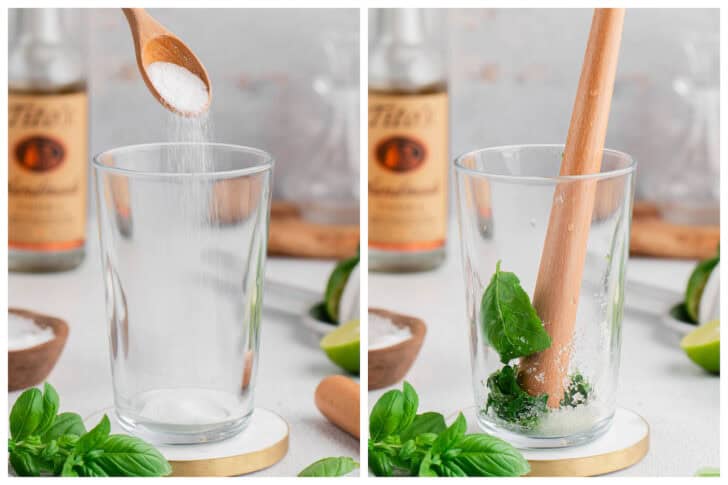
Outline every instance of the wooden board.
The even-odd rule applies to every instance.
[[[661,218],[659,211],[656,205],[650,202],[639,201],[634,204],[630,241],[630,255],[683,259],[704,259],[715,255],[720,239],[720,230],[719,226],[678,225],[667,222]]]
[[[329,225],[312,223],[304,220],[301,216],[300,212],[294,204],[283,201],[273,201],[271,208],[271,217],[269,233],[268,254],[272,256],[284,256],[325,259],[345,259],[355,254],[359,243],[359,225]]]

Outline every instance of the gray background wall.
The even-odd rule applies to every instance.
[[[212,113],[216,141],[253,145],[272,151],[278,160],[277,178],[314,156],[316,140],[326,123],[327,111],[311,85],[327,66],[320,41],[321,33],[358,31],[358,9],[153,9],[149,11],[193,48],[207,66],[215,91]],[[590,21],[591,9],[439,9],[428,12],[449,52],[452,104],[452,155],[483,146],[522,143],[559,143],[564,141]],[[674,157],[687,119],[686,107],[671,88],[675,77],[688,72],[681,41],[690,32],[719,32],[718,9],[630,9],[627,13],[607,145],[633,154],[641,164],[640,188],[644,193],[655,171]],[[136,70],[128,27],[118,9],[94,9],[83,12],[91,27],[85,41],[88,51],[92,96],[91,109],[91,152],[125,144],[165,140],[168,114],[148,94]],[[12,35],[14,15],[10,15],[10,30]]]
[[[452,92],[452,154],[493,145],[528,143],[564,143],[591,20],[592,9],[464,9],[450,11],[447,18]],[[650,188],[657,172],[667,163],[672,163],[680,142],[684,141],[684,124],[689,121],[689,112],[672,87],[674,78],[688,73],[682,42],[685,36],[696,32],[719,33],[719,9],[627,9],[621,50],[606,146],[631,153],[639,161],[638,195],[651,197]],[[430,14],[436,18],[444,13],[435,11]]]

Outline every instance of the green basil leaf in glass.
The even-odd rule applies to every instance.
[[[514,273],[500,271],[501,262],[498,261],[495,272],[481,300],[481,320],[484,332],[491,346],[499,353],[501,362],[506,363],[515,358],[531,355],[550,347],[551,340],[533,306],[528,295],[522,288],[519,280]]]

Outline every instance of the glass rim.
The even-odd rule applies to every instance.
[[[133,177],[172,178],[201,177],[217,178],[239,176],[246,176],[269,171],[273,168],[275,161],[271,154],[261,149],[240,145],[215,142],[153,142],[142,144],[126,145],[102,151],[92,157],[92,164],[95,169],[101,172],[105,172]],[[119,153],[127,153],[147,149],[156,149],[173,146],[188,146],[186,145],[205,146],[215,148],[223,148],[260,157],[262,161],[256,162],[254,166],[237,169],[182,172],[167,172],[155,170],[134,170],[106,165],[101,162],[102,157]]]
[[[564,144],[516,144],[489,147],[468,151],[454,158],[454,165],[457,171],[501,181],[520,182],[562,182],[609,179],[633,173],[637,167],[637,162],[633,157],[625,152],[605,148],[602,153],[612,155],[628,160],[628,166],[612,170],[592,174],[576,175],[539,176],[533,175],[508,175],[492,173],[484,170],[466,167],[461,163],[465,158],[488,152],[500,152],[510,149],[537,148],[543,149],[552,148],[565,148]]]

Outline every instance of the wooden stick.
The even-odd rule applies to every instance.
[[[556,187],[533,299],[533,303],[552,340],[552,345],[544,351],[523,359],[521,366],[521,385],[532,395],[547,393],[549,407],[558,408],[568,376],[570,356],[588,237],[594,205],[596,181],[589,181],[563,182]],[[624,9],[595,9],[560,171],[561,176],[591,174],[600,172],[623,23]]]

